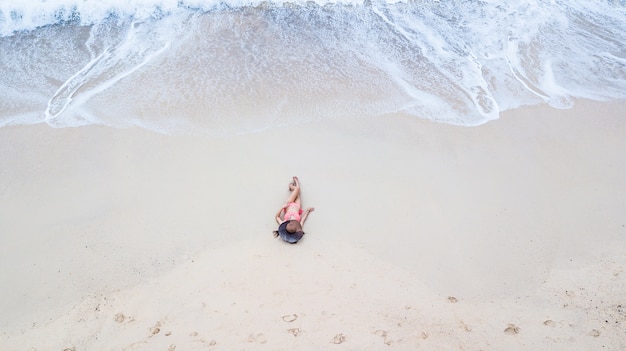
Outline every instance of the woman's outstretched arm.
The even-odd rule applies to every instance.
[[[303,226],[307,218],[309,213],[314,211],[314,208],[312,207],[307,209],[306,209],[304,213],[301,218],[300,222],[301,226]]]
[[[287,204],[286,204],[276,213],[275,217],[276,221],[279,225],[283,222],[282,221],[280,217],[281,213],[287,208]]]

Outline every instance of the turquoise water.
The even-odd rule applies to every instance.
[[[547,104],[557,108],[570,108],[578,97],[600,101],[626,98],[626,2],[622,1],[461,1],[378,1],[258,2],[85,0],[26,1],[13,5],[0,0],[0,126],[45,123],[58,128],[97,124],[120,128],[134,126],[162,133],[198,133],[232,135],[326,119],[361,118],[397,113],[462,126],[479,125],[498,118],[502,111],[526,105]]]

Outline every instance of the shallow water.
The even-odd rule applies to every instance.
[[[137,126],[163,133],[200,133],[214,135],[232,135],[325,119],[358,118],[397,113],[463,126],[479,125],[499,117],[501,112],[524,105],[546,103],[557,108],[570,108],[576,98],[599,100],[626,99],[626,1],[510,1],[505,5],[497,1],[319,2],[237,2],[144,0],[137,2],[60,0],[44,2],[29,0],[16,5],[0,1],[0,125],[45,123],[58,128],[99,124],[115,127]]]

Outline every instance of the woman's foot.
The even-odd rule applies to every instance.
[[[292,191],[297,188],[299,188],[299,181],[297,177],[295,176],[294,176],[292,181],[293,182],[289,183],[289,190]]]

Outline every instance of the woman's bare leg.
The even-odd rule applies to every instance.
[[[292,191],[295,189],[293,188],[299,187],[299,181],[297,177],[295,175],[292,180],[293,181],[289,183],[289,190]]]
[[[298,204],[301,204],[299,203],[300,199],[300,188],[296,186],[295,186],[292,191],[286,202],[287,204],[290,203],[294,202]]]
[[[299,206],[301,206],[300,188],[299,179],[295,176],[293,177],[293,181],[294,182],[290,183],[289,187],[292,192],[288,198],[286,204],[292,203],[296,203]]]
[[[297,205],[301,207],[301,198],[300,185],[299,180],[297,176],[293,176],[293,181],[295,185],[295,186],[298,190],[298,195],[294,201]]]
[[[300,193],[300,189],[298,186],[297,190],[298,188],[298,196],[296,198],[293,202],[295,202],[300,208],[301,206],[301,198]]]

